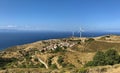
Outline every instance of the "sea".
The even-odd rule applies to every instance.
[[[1,33],[0,31],[0,50],[3,50],[9,47],[16,46],[16,45],[20,45],[34,42],[44,40],[52,39],[67,38],[72,36],[72,32],[61,32],[47,31],[24,31],[10,32],[6,32],[2,31]],[[111,34],[120,35],[120,33],[116,33],[102,32],[83,32],[82,35],[82,37],[95,37],[104,35]],[[77,37],[79,37],[79,32],[75,32],[74,36]]]

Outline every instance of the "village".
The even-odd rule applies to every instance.
[[[49,40],[49,42],[47,41],[46,45],[42,47],[44,48],[38,50],[41,52],[45,51],[43,52],[48,51],[53,51],[57,49],[58,47],[65,48],[63,49],[69,48],[75,45],[76,44],[78,43],[76,42],[67,41],[55,40]]]

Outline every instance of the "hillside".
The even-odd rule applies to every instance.
[[[114,49],[120,52],[120,36],[114,35],[107,35],[103,36],[90,38],[81,38],[75,37],[59,39],[53,39],[41,41],[36,42],[28,44],[21,45],[8,48],[0,52],[0,73],[11,73],[9,72],[16,73],[26,73],[24,72],[31,73],[69,73],[77,73],[80,69],[84,67],[84,63],[85,64],[93,59],[93,57],[97,51],[105,51],[109,49]],[[99,71],[98,69],[102,70],[104,69],[106,70],[101,73],[119,73],[120,71],[120,66],[119,64],[114,66],[103,66],[88,68],[89,72],[90,73],[98,73]]]

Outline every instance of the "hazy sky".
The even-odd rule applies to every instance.
[[[86,31],[119,31],[120,33],[120,0],[0,0],[0,29],[11,29],[30,30],[46,30],[65,31],[78,31],[79,29],[79,27],[81,27]]]

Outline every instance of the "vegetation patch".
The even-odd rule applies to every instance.
[[[28,63],[24,63],[20,65],[17,67],[22,68],[45,68],[44,64],[40,63],[36,64],[30,63],[31,64]]]
[[[78,71],[78,73],[87,73],[88,72],[87,68],[82,67],[82,69],[81,67]]]
[[[91,42],[95,40],[96,39],[90,38],[84,41],[87,42]]]
[[[0,68],[3,68],[11,64],[11,63],[16,61],[18,59],[14,58],[0,58]]]
[[[50,57],[48,59],[48,66],[51,66],[52,64],[52,59],[54,56]]]
[[[84,65],[86,66],[99,66],[110,65],[119,64],[120,62],[120,56],[117,51],[113,49],[110,49],[105,52],[99,51],[98,51],[93,58],[93,61],[89,61],[89,62]]]
[[[65,59],[61,56],[59,56],[57,61],[60,65],[61,64],[65,61],[62,59]]]
[[[56,64],[52,64],[51,67],[53,69],[57,69],[57,68]]]

